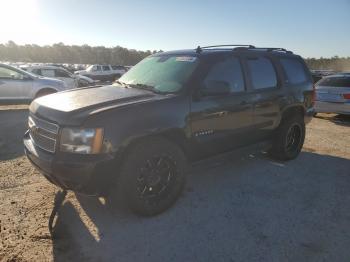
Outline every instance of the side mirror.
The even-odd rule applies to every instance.
[[[229,83],[224,81],[210,80],[205,85],[201,90],[201,94],[205,96],[221,96],[230,94],[230,92],[231,92]]]

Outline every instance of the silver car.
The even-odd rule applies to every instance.
[[[344,74],[335,75],[327,76],[321,79],[316,85],[316,89],[315,110],[316,113],[334,113],[339,114],[350,115],[350,75]]]
[[[0,103],[25,103],[30,102],[34,99],[41,96],[61,91],[67,90],[68,88],[64,82],[60,80],[42,77],[38,76],[17,68],[4,64],[0,64]]]

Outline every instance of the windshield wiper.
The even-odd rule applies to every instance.
[[[129,86],[125,83],[118,80],[117,80],[113,82],[121,85],[125,87],[127,87]]]
[[[162,93],[153,86],[144,84],[136,83],[138,84],[129,84],[129,86],[131,86],[133,88],[137,88],[146,90],[151,91],[155,93]]]

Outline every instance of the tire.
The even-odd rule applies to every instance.
[[[51,89],[42,89],[44,90],[40,90],[36,95],[34,99],[36,99],[40,97],[55,93],[58,91]]]
[[[303,146],[305,138],[305,125],[303,117],[300,115],[294,115],[282,120],[281,125],[277,128],[275,138],[273,141],[272,147],[270,151],[270,154],[273,158],[284,161],[295,159],[299,154]]]
[[[186,178],[186,160],[184,154],[180,148],[167,140],[160,138],[150,138],[137,144],[130,149],[123,162],[119,179],[119,185],[121,190],[123,200],[126,201],[128,207],[135,213],[142,216],[152,216],[160,213],[164,211],[174,204],[179,197],[185,184]]]

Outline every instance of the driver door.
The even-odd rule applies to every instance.
[[[199,84],[199,97],[192,102],[191,107],[191,116],[190,116],[192,136],[198,146],[201,155],[205,156],[227,151],[237,146],[246,144],[249,140],[250,132],[254,129],[253,116],[253,106],[251,96],[246,92],[245,79],[239,58],[234,56],[230,57],[226,57],[213,61],[208,72],[204,78],[203,82]],[[215,84],[211,88],[209,84],[213,82],[227,83],[229,87],[229,92],[215,94],[215,90],[209,91],[210,95],[202,94],[201,89],[215,88]]]

